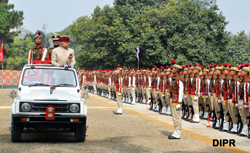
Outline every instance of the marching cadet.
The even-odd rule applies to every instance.
[[[159,83],[158,85],[159,82],[158,69],[155,65],[155,69],[153,73],[154,75],[153,77],[154,87],[152,91],[153,102],[152,100],[151,104],[152,102],[152,108],[154,111],[158,111],[159,110],[158,101],[158,93],[159,85],[158,87]]]
[[[54,46],[49,48],[48,49],[47,55],[46,58],[50,58],[46,60],[51,60],[52,52],[52,50],[58,47],[59,47],[60,41],[59,40],[60,36],[56,34],[55,33],[52,37],[53,42]]]
[[[150,69],[147,68],[147,71],[146,76],[148,80],[148,82],[146,82],[146,102],[147,100],[146,104],[150,104],[151,102],[151,96],[152,92],[151,88],[152,90],[151,83],[152,81],[151,77],[151,73]]]
[[[249,94],[249,86],[250,80],[249,75],[250,69],[247,67],[249,66],[248,63],[246,65],[245,63],[241,73],[242,80],[239,86],[239,110],[241,118],[243,125],[243,127],[241,133],[238,135],[243,136],[248,136],[248,123],[249,125],[247,118],[249,115],[249,100],[248,102]]]
[[[182,72],[182,67],[179,65],[175,64],[175,60],[172,61],[173,66],[172,75],[173,73],[172,80],[172,84],[170,90],[172,105],[172,117],[175,129],[175,132],[171,135],[169,135],[168,139],[180,139],[181,131],[181,109],[183,94],[183,80],[181,79],[179,79],[179,74],[181,70]]]
[[[112,90],[112,79],[111,72],[113,71],[109,70],[108,75],[108,96],[109,100],[111,100]]]
[[[159,92],[160,90],[159,95],[161,103],[160,106],[161,106],[159,112],[161,114],[166,114],[166,110],[167,110],[166,106],[165,95],[165,83],[166,79],[164,71],[166,69],[162,66],[160,67],[161,69],[161,71],[159,75],[160,79],[159,87],[160,85]]]
[[[189,111],[188,106],[188,95],[187,88],[188,74],[188,68],[184,67],[184,72],[183,70],[184,79],[183,77],[184,83],[183,81],[184,86],[184,90],[183,94],[184,92],[183,100],[184,104],[182,109],[183,109],[182,113],[183,111],[182,117],[183,119],[187,119]]]
[[[231,84],[229,86],[229,94],[228,105],[229,113],[232,119],[233,128],[228,132],[234,134],[238,132],[238,116],[239,116],[237,108],[235,105],[237,102],[238,104],[238,97],[239,97],[238,93],[239,89],[238,88],[240,83],[238,78],[237,75],[240,70],[236,67],[232,67],[232,69],[229,65],[230,70],[230,74],[232,78],[231,80]]]
[[[94,68],[93,75],[93,86],[95,96],[97,93],[97,80],[96,76],[97,70],[96,72]]]
[[[192,99],[191,94],[192,96],[192,80],[194,75],[193,74],[194,67],[193,67],[191,63],[190,63],[188,67],[189,67],[188,72],[187,87],[188,96],[187,99],[189,112],[188,115],[189,115],[187,119],[185,120],[190,121],[193,119],[193,112]]]
[[[194,70],[193,75],[194,73],[194,78],[192,80],[192,104],[194,112],[193,116],[193,120],[190,122],[195,123],[199,123],[199,111],[198,100],[200,96],[200,86],[201,80],[199,74],[199,73],[201,70],[201,69],[197,64],[196,62],[194,65]]]
[[[228,131],[229,131],[230,127],[229,129],[229,120],[230,116],[229,118],[228,102],[229,87],[231,82],[232,77],[229,72],[230,72],[229,69],[229,65],[226,63],[225,63],[223,72],[224,78],[222,81],[222,87],[221,91],[222,95],[222,106],[224,111],[223,112],[225,119],[225,125],[223,125],[223,129],[221,130]]]
[[[209,87],[208,84],[208,80],[206,78],[209,71],[209,67],[206,68],[202,66],[201,69],[202,67],[203,74],[202,72],[201,83],[201,95],[200,99],[201,97],[200,106],[201,106],[200,111],[200,117],[203,118],[207,118],[209,109],[208,94]]]
[[[172,66],[170,69],[167,65],[166,67],[167,68],[166,77],[166,85],[165,98],[167,105],[166,115],[172,115],[171,113],[172,105],[170,101],[170,90],[172,79],[171,70],[172,72]]]
[[[214,121],[214,123],[213,127],[215,127],[216,123],[215,119],[216,120],[217,113],[215,107],[217,101],[216,100],[216,88],[215,84],[217,79],[217,76],[215,72],[216,65],[214,62],[213,67],[211,64],[210,67],[211,71],[210,72],[211,79],[210,83],[211,81],[210,86],[210,106],[211,104],[210,108],[212,108],[210,120],[211,118],[211,121]]]
[[[220,94],[221,88],[221,78],[223,67],[221,67],[221,64],[217,64],[219,65],[215,68],[215,74],[216,76],[214,78],[214,83],[213,81],[215,88],[215,99],[214,104],[215,112],[216,116],[215,121],[213,125],[213,128],[217,129],[221,128],[221,124],[223,123],[224,117],[223,119],[223,114],[219,113],[221,112],[221,92]]]
[[[151,97],[150,110],[154,110],[153,104],[154,106],[155,92],[155,81],[156,83],[155,79],[156,81],[155,76],[155,72],[156,66],[154,65],[152,69],[150,70],[152,70],[151,75],[151,82],[152,80],[151,87],[152,85]]]
[[[120,65],[119,63],[118,66],[118,67],[116,71],[116,93],[117,97],[118,111],[113,114],[120,115],[122,114],[122,109],[123,105],[122,100],[122,93],[123,83],[123,79],[122,81],[123,77],[121,75],[122,68],[121,70]]]
[[[47,48],[41,45],[42,41],[41,31],[38,31],[38,33],[34,38],[34,40],[36,44],[36,46],[32,47],[29,52],[28,63],[29,64],[33,64],[31,63],[35,60],[45,61],[46,59],[47,52]]]
[[[131,75],[132,82],[131,89],[131,93],[133,101],[130,103],[133,105],[135,105],[135,101],[136,97],[135,96],[136,82],[135,70],[133,69],[132,68]]]

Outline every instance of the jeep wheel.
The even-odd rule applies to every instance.
[[[76,126],[75,135],[75,141],[78,142],[84,142],[85,141],[86,131],[86,125],[78,125]]]
[[[12,122],[11,140],[13,142],[20,142],[21,140],[21,136],[22,128],[20,124],[13,124]]]

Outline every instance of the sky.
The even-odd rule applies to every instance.
[[[24,12],[23,27],[29,31],[34,32],[38,30],[42,30],[43,25],[46,24],[47,26],[46,33],[54,32],[63,30],[65,28],[70,25],[78,18],[85,15],[90,16],[94,9],[97,5],[102,8],[106,5],[113,6],[114,0],[9,0],[9,3],[15,5],[15,10],[20,10]],[[234,34],[237,34],[237,32],[245,30],[246,34],[250,34],[250,16],[249,18],[250,10],[250,0],[217,0],[216,4],[218,5],[220,10],[226,18],[226,21],[229,21],[229,23],[226,27],[226,30]]]

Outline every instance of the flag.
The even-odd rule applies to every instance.
[[[139,55],[140,49],[139,51],[139,46],[137,46],[137,58],[139,63]]]
[[[50,94],[52,94],[52,92],[57,88],[55,87],[50,87]]]
[[[3,50],[3,42],[2,42],[0,50],[0,61],[1,63],[4,59]]]

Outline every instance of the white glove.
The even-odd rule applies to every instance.
[[[205,97],[208,98],[208,96]]]
[[[221,103],[221,100],[218,100],[218,103]]]
[[[196,96],[195,95],[194,100],[198,100],[198,97]]]
[[[187,98],[187,95],[184,95],[184,98]]]
[[[135,88],[132,88],[132,90],[135,90]]]
[[[162,94],[162,98],[163,97],[166,95]]]
[[[150,90],[150,88],[147,89]]]
[[[180,109],[181,107],[182,106],[178,104],[177,106],[176,104],[176,110]]]
[[[235,104],[235,107],[238,107],[239,104]]]
[[[122,93],[118,93],[118,95],[122,95]]]

